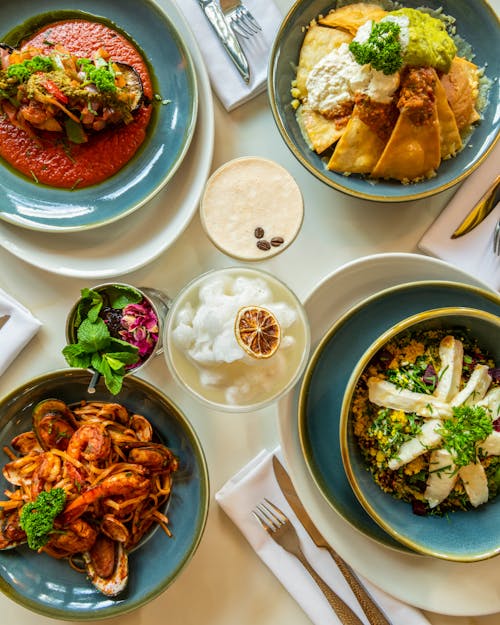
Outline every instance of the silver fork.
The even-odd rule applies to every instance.
[[[499,219],[496,224],[494,231],[493,240],[493,249],[494,253],[498,256],[500,256],[500,219]]]
[[[220,0],[221,9],[230,24],[236,33],[247,39],[261,31],[261,27],[247,8],[240,0]]]
[[[319,575],[309,563],[302,551],[299,538],[293,525],[283,512],[268,500],[264,499],[252,512],[256,518],[272,539],[284,549],[299,559],[299,560],[316,582],[322,591],[335,612],[344,625],[363,625],[362,622],[352,610],[327,584]]]

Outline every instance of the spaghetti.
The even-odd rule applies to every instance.
[[[65,494],[64,508],[55,518],[53,528],[44,544],[37,550],[58,558],[68,558],[72,567],[85,570],[96,587],[105,594],[114,595],[125,587],[128,575],[127,552],[136,547],[152,527],[159,526],[169,535],[168,520],[164,510],[172,489],[173,475],[178,467],[178,461],[170,449],[154,439],[153,427],[144,416],[130,412],[120,403],[86,402],[70,407],[57,399],[47,399],[37,405],[33,412],[33,429],[14,438],[10,447],[3,448],[10,460],[3,468],[3,476],[17,488],[5,491],[7,499],[0,502],[0,549],[12,548],[27,541],[21,518],[23,506],[36,501],[41,492],[49,493],[55,489],[62,489]]]

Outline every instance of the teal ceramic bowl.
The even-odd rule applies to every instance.
[[[120,396],[112,396],[100,382],[94,395],[86,394],[90,376],[86,370],[67,369],[44,374],[24,384],[0,400],[0,449],[9,444],[14,436],[31,428],[31,413],[34,405],[42,399],[56,397],[69,404],[83,399],[118,402],[149,419],[158,435],[173,451],[179,459],[179,469],[174,478],[172,493],[168,503],[169,526],[173,537],[169,537],[159,528],[154,529],[136,549],[129,554],[129,580],[127,590],[116,598],[105,597],[90,584],[85,575],[74,571],[65,560],[57,560],[45,554],[37,554],[26,546],[0,551],[0,590],[9,598],[34,612],[57,619],[76,621],[91,621],[118,616],[136,609],[157,597],[175,580],[193,556],[201,540],[207,518],[209,502],[209,485],[207,467],[202,448],[193,427],[172,401],[153,386],[138,378],[126,376]],[[8,485],[2,475],[0,487],[2,493]],[[3,454],[2,467],[8,460],[7,455]]]
[[[458,306],[479,309],[500,317],[500,298],[497,294],[455,282],[423,281],[399,285],[379,292],[356,305],[333,324],[316,348],[310,360],[302,381],[298,396],[298,431],[302,452],[310,475],[327,503],[350,524],[365,535],[382,545],[407,553],[417,553],[379,525],[360,503],[347,477],[342,460],[340,426],[343,398],[352,373],[372,343],[384,333],[406,318],[430,309]],[[500,500],[493,507],[498,515],[500,511]],[[478,509],[478,517],[483,512]]]
[[[349,379],[342,404],[340,423],[340,443],[342,458],[347,477],[360,503],[377,524],[395,539],[416,552],[453,561],[472,562],[492,557],[500,552],[500,500],[494,500],[470,511],[455,511],[442,516],[429,515],[425,516],[414,514],[411,505],[384,493],[374,480],[361,453],[353,428],[351,409],[354,391],[364,370],[389,341],[413,332],[442,329],[453,335],[456,331],[464,332],[498,363],[500,363],[500,315],[469,308],[451,307],[435,309],[419,313],[397,323],[373,342],[363,354]]]
[[[436,9],[442,7],[444,13],[455,17],[457,34],[470,44],[475,53],[474,62],[480,67],[485,67],[485,74],[493,81],[489,94],[489,101],[482,113],[482,119],[461,152],[454,158],[442,162],[435,178],[404,186],[396,181],[370,181],[358,175],[347,176],[328,170],[321,157],[309,148],[298,124],[290,93],[291,83],[295,78],[301,45],[304,37],[303,27],[320,14],[325,14],[336,5],[335,0],[314,0],[307,2],[297,0],[285,17],[278,32],[271,52],[268,76],[268,93],[275,122],[286,145],[301,164],[321,181],[333,188],[359,198],[384,202],[400,202],[427,197],[445,190],[462,181],[480,165],[492,149],[498,139],[500,124],[500,86],[497,78],[500,74],[500,19],[486,1],[477,0],[472,10],[470,3],[444,0],[437,3],[426,0],[402,0],[401,5],[413,8],[424,6]]]
[[[94,228],[117,220],[133,212],[145,204],[165,186],[177,170],[187,152],[195,129],[198,101],[198,91],[194,67],[190,54],[169,15],[172,0],[162,2],[164,10],[151,0],[25,0],[20,3],[13,0],[4,0],[0,5],[0,40],[16,45],[6,36],[24,23],[28,31],[33,18],[40,16],[49,21],[51,13],[60,19],[58,12],[64,11],[68,17],[82,17],[97,16],[110,21],[127,34],[143,52],[150,65],[155,93],[170,103],[164,104],[156,100],[146,139],[132,159],[117,173],[102,183],[75,190],[51,188],[22,176],[0,159],[0,218],[22,227],[40,231],[65,232]]]

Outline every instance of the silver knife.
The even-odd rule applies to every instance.
[[[498,175],[480,199],[474,206],[450,237],[453,239],[458,238],[466,234],[472,230],[484,220],[495,207],[500,200],[500,175]]]
[[[273,456],[272,461],[274,473],[278,483],[285,498],[292,509],[315,544],[320,548],[324,548],[328,551],[351,588],[369,621],[371,625],[390,625],[390,622],[381,609],[375,602],[349,565],[332,548],[314,524],[300,500],[289,475],[277,457]]]
[[[200,5],[212,27],[226,50],[231,59],[246,83],[250,81],[250,73],[248,61],[241,47],[237,38],[219,6],[215,0],[197,0]]]

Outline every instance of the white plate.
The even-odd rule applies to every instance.
[[[189,150],[176,174],[164,189],[139,211],[115,223],[89,231],[64,233],[42,233],[19,228],[5,222],[0,222],[0,245],[15,256],[32,265],[56,274],[78,277],[101,278],[124,274],[140,268],[153,260],[174,243],[190,222],[198,207],[199,200],[211,167],[214,143],[214,115],[211,88],[201,52],[191,31],[179,9],[172,3],[169,9],[169,16],[177,28],[191,54],[196,70],[199,93],[199,101],[197,126]]]
[[[281,444],[295,486],[304,505],[327,540],[356,570],[383,590],[399,599],[417,607],[438,613],[458,616],[485,615],[500,611],[500,594],[498,590],[499,558],[468,564],[458,563],[405,553],[382,545],[358,531],[332,509],[315,484],[302,455],[298,434],[296,393],[290,392],[279,404],[279,424]],[[484,283],[440,260],[414,254],[391,253],[365,257],[344,265],[325,278],[307,298],[305,304],[311,327],[313,348],[335,320],[356,303],[384,288],[407,282],[423,280],[447,280],[468,283],[490,290]]]

